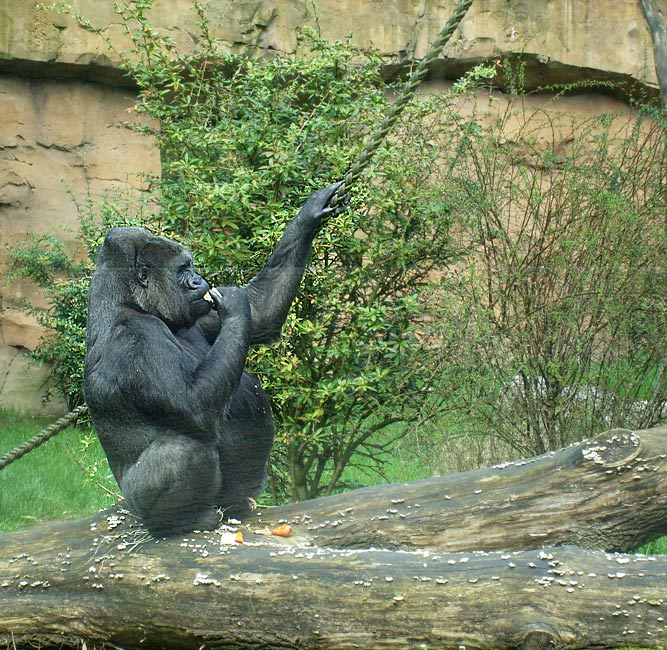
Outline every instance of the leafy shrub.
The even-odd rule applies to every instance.
[[[108,197],[107,203],[100,206],[95,205],[89,198],[83,203],[77,204],[80,217],[80,228],[78,239],[81,248],[77,251],[68,250],[63,242],[51,234],[31,235],[24,244],[14,247],[8,254],[10,278],[29,278],[42,289],[49,302],[47,310],[38,310],[29,304],[25,305],[26,310],[36,315],[38,320],[47,332],[32,355],[37,362],[51,365],[54,388],[64,397],[71,410],[84,402],[82,393],[89,278],[93,271],[95,255],[107,229],[117,225],[137,225],[142,221],[145,204],[134,202],[133,209],[138,213],[133,215],[131,209],[118,197]]]
[[[277,472],[289,476],[290,497],[302,499],[333,491],[352,459],[374,459],[408,428],[392,428],[394,435],[377,435],[398,422],[409,422],[430,389],[429,353],[415,331],[427,305],[419,298],[435,265],[444,265],[453,255],[448,204],[437,180],[437,157],[430,142],[446,125],[430,116],[433,105],[415,106],[396,137],[378,155],[379,174],[354,188],[353,209],[330,223],[317,240],[312,261],[278,346],[256,349],[248,364],[261,377],[271,397],[278,425]],[[134,56],[128,57],[128,68],[141,87],[139,110],[159,119],[163,172],[160,188],[163,209],[155,223],[167,235],[188,240],[205,272],[218,284],[243,284],[264,264],[284,227],[312,191],[340,177],[363,146],[365,136],[387,111],[386,89],[379,76],[379,54],[344,43],[328,43],[306,29],[301,35],[301,47],[310,50],[305,59],[278,55],[269,61],[223,54],[209,34],[205,14],[200,10],[203,50],[190,57],[177,56],[169,40],[154,33],[136,9],[125,14],[128,25],[137,21]],[[144,49],[145,34],[153,48]]]
[[[476,246],[476,254],[468,259],[466,269],[448,278],[444,290],[448,297],[440,312],[445,353],[443,363],[443,389],[452,395],[451,409],[459,415],[469,431],[498,436],[521,454],[543,453],[613,426],[651,427],[667,416],[667,302],[667,276],[663,262],[667,244],[665,226],[667,142],[664,119],[651,119],[641,112],[581,120],[546,110],[528,111],[517,97],[492,119],[481,115],[463,126],[457,141],[456,183],[466,198],[460,205],[464,235]]]
[[[409,429],[444,410],[464,435],[493,436],[518,454],[541,453],[613,425],[648,426],[664,419],[666,326],[664,255],[665,125],[660,113],[623,120],[607,117],[570,125],[574,138],[560,139],[561,125],[549,111],[525,112],[520,98],[512,98],[506,111],[478,110],[469,120],[450,110],[450,95],[416,101],[354,189],[352,209],[329,223],[317,239],[312,261],[278,344],[254,350],[248,364],[270,393],[279,431],[271,470],[273,499],[314,497],[343,487],[343,471],[352,463],[374,468]],[[155,135],[162,153],[162,175],[151,187],[161,212],[139,215],[139,222],[190,245],[204,274],[215,284],[244,284],[262,267],[284,228],[311,192],[339,178],[363,148],[364,138],[387,112],[389,89],[379,76],[380,55],[345,43],[329,43],[304,29],[298,48],[309,56],[277,55],[270,60],[227,54],[210,34],[206,14],[199,3],[199,50],[182,56],[167,35],[156,31],[145,17],[153,2],[138,0],[117,8],[134,48],[122,54],[125,67],[140,90],[135,110],[159,120],[159,129],[143,128]],[[83,294],[64,283],[54,295],[55,350],[45,358],[63,367],[61,383],[72,404],[76,403],[82,319]],[[478,70],[456,87],[461,93],[489,77],[491,68]],[[86,249],[93,252],[101,231],[90,226],[81,232]],[[47,285],[57,273],[88,274],[89,262],[82,269],[46,267]],[[513,87],[521,85],[522,69],[510,70]],[[111,202],[106,207],[118,220],[120,210]]]

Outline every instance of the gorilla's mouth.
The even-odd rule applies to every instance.
[[[208,301],[205,297],[194,299],[191,303],[191,314],[192,312],[196,319],[209,313],[213,307],[212,303]]]

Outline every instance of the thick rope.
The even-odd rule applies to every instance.
[[[423,80],[430,66],[434,62],[461,22],[474,0],[460,0],[451,16],[436,39],[431,45],[426,55],[420,62],[403,87],[396,100],[382,122],[369,138],[362,151],[343,178],[340,186],[330,201],[330,206],[335,206],[341,202],[349,189],[358,179],[361,173],[369,164],[376,151],[384,140],[406,106],[412,99],[417,88]]]
[[[454,33],[472,4],[473,0],[460,0],[451,16],[436,39],[431,45],[426,55],[420,62],[403,87],[396,100],[382,122],[369,138],[362,151],[343,178],[339,187],[328,205],[334,207],[342,201],[350,187],[357,181],[363,171],[370,163],[373,156],[386,137],[404,109],[411,100],[430,67]],[[42,444],[59,433],[80,416],[88,412],[85,403],[63,417],[26,442],[0,458],[0,470]]]
[[[28,440],[0,458],[0,470],[22,457],[62,431],[77,419],[86,413],[88,409],[87,405],[83,404],[59,419],[55,422]]]

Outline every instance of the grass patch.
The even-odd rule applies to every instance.
[[[637,553],[649,555],[667,555],[667,535],[651,542],[643,546],[636,550]]]
[[[10,531],[23,528],[43,520],[75,518],[90,514],[113,503],[117,498],[103,488],[114,492],[118,490],[112,477],[104,454],[93,432],[73,427],[69,428],[0,471],[0,531]],[[0,455],[5,454],[37,433],[52,422],[52,418],[44,419],[0,411]]]
[[[381,466],[350,465],[344,470],[342,478],[334,492],[342,492],[364,487],[393,483],[407,482],[429,477],[432,475],[421,458],[409,453],[404,449],[399,448],[391,454],[387,454],[383,461]]]

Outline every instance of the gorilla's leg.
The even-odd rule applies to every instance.
[[[239,386],[232,400],[229,413],[218,439],[221,473],[221,485],[216,502],[223,511],[224,517],[242,518],[249,513],[251,500],[259,496],[266,485],[267,479],[266,468],[274,437],[274,426],[268,399],[257,380],[245,372]]]
[[[215,504],[220,485],[220,471],[218,454],[213,446],[184,436],[166,436],[156,440],[144,450],[137,461],[123,476],[120,486],[129,510],[140,517],[151,532],[157,535],[170,535],[195,529],[210,530],[217,527],[219,520]]]

